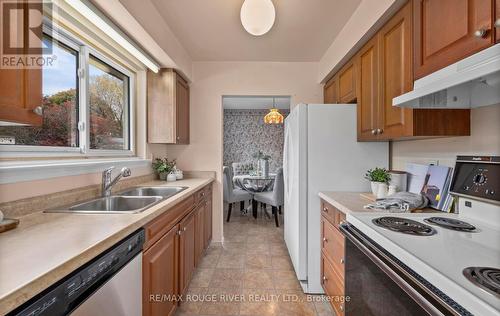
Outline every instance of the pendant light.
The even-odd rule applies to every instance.
[[[275,104],[275,99],[273,96],[273,106],[265,116],[264,119],[264,123],[267,124],[283,124],[284,118],[283,116],[276,107]]]
[[[240,15],[241,22],[246,31],[251,34],[255,36],[259,36],[263,35],[269,31],[272,27],[274,23],[276,14],[274,5],[271,0],[245,0],[241,8]]]

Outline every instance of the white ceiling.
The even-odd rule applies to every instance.
[[[273,96],[224,96],[223,99],[223,108],[226,109],[269,109],[273,107]],[[276,108],[283,109],[290,109],[290,97],[279,96],[274,98],[274,103]]]
[[[269,33],[259,37],[252,36],[245,31],[241,24],[239,15],[243,0],[151,0],[163,19],[167,23],[194,61],[318,61],[323,55],[359,4],[361,0],[273,0],[276,10],[276,21]],[[126,7],[127,1],[121,0]]]

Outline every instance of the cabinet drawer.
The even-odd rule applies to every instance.
[[[344,315],[345,303],[343,303],[344,295],[344,284],[343,277],[341,277],[337,274],[327,258],[322,254],[321,263],[321,270],[322,286],[325,291],[326,295],[330,296],[331,304],[334,310],[336,315]]]
[[[206,198],[211,197],[211,187],[210,185],[201,189],[195,193],[195,203],[198,204],[205,200]]]
[[[327,221],[323,217],[321,221],[322,239],[321,243],[322,247],[322,254],[331,262],[333,267],[339,275],[343,277],[344,275],[345,241],[344,236],[333,225]]]
[[[145,227],[146,240],[143,249],[147,249],[152,245],[171,229],[177,222],[181,218],[194,206],[194,197],[195,196],[191,195],[176,205],[170,210],[161,215],[146,226]]]
[[[321,212],[322,216],[332,223],[336,222],[335,221],[335,217],[336,209],[325,201],[321,200]]]

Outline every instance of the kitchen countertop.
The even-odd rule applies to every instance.
[[[346,214],[365,212],[366,213],[380,212],[381,213],[391,213],[387,210],[381,209],[365,209],[364,206],[368,204],[373,203],[373,201],[365,197],[361,196],[361,192],[325,192],[323,191],[318,194],[320,198],[324,200],[342,212]],[[439,211],[429,208],[413,211],[416,213],[434,213]],[[391,212],[396,214],[399,212]]]
[[[212,182],[214,178],[193,178],[168,183],[161,181],[148,182],[140,185],[184,186],[189,188],[161,202],[141,213],[133,214],[87,214],[65,213],[47,213],[39,212],[22,217],[18,228],[0,235],[0,315],[5,314],[17,307],[112,246],[117,242],[163,213],[182,200],[204,186]]]

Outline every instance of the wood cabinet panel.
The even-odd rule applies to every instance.
[[[205,213],[205,203],[201,203],[203,204],[198,205],[194,211],[195,225],[195,266],[197,266],[203,255],[205,247],[205,235],[204,231],[205,227],[205,219],[204,221]]]
[[[339,300],[345,296],[345,290],[343,276],[338,275],[335,271],[332,265],[323,253],[321,259],[321,274],[322,286],[326,294],[331,297],[331,305],[334,310],[336,315],[344,315],[345,307],[343,303]]]
[[[176,136],[176,144],[189,144],[190,136],[190,126],[189,122],[190,118],[190,96],[189,94],[190,92],[188,84],[183,78],[178,75],[176,75]]]
[[[163,236],[173,225],[177,224],[182,217],[183,217],[194,207],[195,197],[191,195],[177,204],[168,211],[159,216],[159,217],[145,226],[145,230],[146,240],[143,248],[147,249]]]
[[[355,67],[355,63],[351,61],[339,71],[338,78],[338,93],[339,103],[350,103],[356,101],[356,80]]]
[[[204,248],[208,247],[212,239],[212,200],[210,197],[205,203],[204,212],[205,210],[205,218],[204,216],[205,224],[204,232],[205,236],[205,243]]]
[[[355,58],[357,59],[356,64],[358,65],[357,70],[357,120],[358,140],[377,140],[377,135],[373,132],[377,128],[378,116],[379,100],[378,96],[379,92],[378,80],[379,66],[379,49],[376,36],[368,42],[360,51]]]
[[[186,81],[172,69],[161,69],[157,74],[148,70],[147,79],[147,96],[148,118],[148,143],[154,143],[181,144],[189,144],[189,87]]]
[[[159,301],[151,300],[150,297],[156,295],[176,295],[178,286],[178,249],[177,245],[178,228],[176,225],[147,250],[143,254],[143,316],[160,316],[171,315],[175,312],[176,304],[174,300],[163,300]]]
[[[180,222],[179,227],[179,294],[184,294],[188,286],[195,268],[195,238],[196,234],[195,227],[195,221],[194,212],[192,212],[188,215]]]
[[[323,217],[321,219],[321,226],[322,238],[321,242],[322,248],[322,252],[332,264],[338,275],[343,276],[345,271],[344,269],[345,247],[345,241],[344,237],[336,227],[329,222]]]
[[[324,103],[327,104],[333,104],[338,103],[338,77],[336,76],[332,78],[325,84],[324,89]]]
[[[397,137],[412,136],[412,121],[413,109],[392,106],[392,98],[413,90],[412,44],[412,36],[411,32],[412,10],[411,3],[407,3],[378,33],[380,60],[380,99],[378,121],[378,139],[391,139]]]
[[[492,41],[492,0],[413,0],[414,19],[415,63],[415,78],[420,78],[455,62],[491,45]],[[484,31],[484,35],[475,35],[476,31]]]

